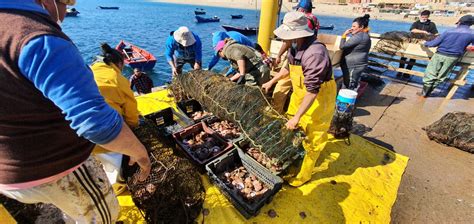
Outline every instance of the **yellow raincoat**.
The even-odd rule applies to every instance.
[[[99,88],[101,94],[107,103],[119,113],[127,124],[132,127],[137,126],[139,121],[139,114],[136,100],[130,86],[130,82],[122,74],[120,69],[114,65],[108,65],[103,62],[96,62],[91,66],[94,76],[94,78]],[[99,153],[105,150],[97,146],[94,150],[95,153]]]
[[[307,138],[303,143],[306,153],[299,174],[292,180],[288,183],[293,186],[299,186],[310,180],[312,175],[312,171],[318,158],[320,153],[324,148],[328,140],[328,136],[327,132],[330,126],[331,120],[333,116],[335,108],[335,102],[337,89],[333,77],[330,81],[324,82],[321,86],[317,97],[311,106],[301,118],[299,122],[299,125],[303,130],[307,137]],[[307,92],[304,82],[304,77],[303,70],[301,65],[290,65],[290,78],[292,83],[293,91],[287,113],[290,116],[294,116],[298,110]]]

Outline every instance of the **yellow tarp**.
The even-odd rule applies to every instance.
[[[396,199],[400,182],[408,161],[407,157],[397,154],[382,147],[372,143],[358,136],[351,136],[350,145],[343,141],[332,138],[323,151],[315,167],[312,181],[305,185],[295,189],[286,184],[270,203],[264,206],[258,216],[247,220],[243,217],[219,191],[219,189],[211,184],[206,176],[202,176],[206,191],[206,199],[203,207],[209,210],[208,216],[200,216],[197,221],[201,223],[316,223],[389,223],[390,219],[391,209]],[[123,208],[121,219],[128,223],[137,223],[140,218],[139,211],[130,212],[133,204],[129,196],[120,196],[119,200]],[[266,214],[272,208],[278,216],[272,219]],[[138,101],[139,111],[145,110],[148,106],[141,103],[145,101]],[[300,215],[302,211],[307,216],[303,219]]]
[[[1,203],[0,205],[0,221],[4,224],[16,224],[17,222],[15,220],[5,208]]]
[[[165,109],[169,107],[176,109],[176,105],[173,98],[169,97],[169,93],[167,89],[166,89],[159,91],[144,95],[138,96],[136,98],[138,106],[139,111],[143,116],[161,110]]]

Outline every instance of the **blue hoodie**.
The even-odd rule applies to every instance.
[[[253,42],[248,38],[242,34],[238,32],[234,31],[225,32],[219,31],[221,32],[217,32],[213,33],[212,42],[212,46],[214,49],[218,42],[219,42],[228,38],[235,40],[237,43],[245,45],[253,48],[255,47]],[[219,61],[220,57],[216,54],[215,54],[212,59],[208,66],[208,70],[211,70]],[[231,68],[227,73],[226,75],[232,74],[234,70]]]
[[[121,130],[123,121],[120,115],[106,103],[104,99],[101,95],[95,82],[91,69],[87,66],[75,45],[71,42],[59,37],[48,35],[42,35],[31,40],[20,50],[18,66],[21,73],[47,98],[60,108],[65,115],[65,119],[71,122],[70,126],[79,135],[95,143],[104,144],[109,142],[117,137]],[[0,9],[12,9],[42,13],[48,15],[48,12],[33,0],[0,0]]]
[[[165,51],[165,55],[168,62],[173,60],[173,56],[174,56],[178,58],[184,58],[189,55],[191,55],[193,59],[197,62],[202,62],[202,44],[200,39],[198,35],[197,36],[194,32],[192,33],[196,41],[193,45],[186,47],[184,47],[181,45],[175,40],[173,35],[169,36],[166,42]]]
[[[458,25],[458,27],[450,30],[446,31],[439,36],[433,40],[425,43],[425,46],[430,47],[438,47],[437,52],[443,55],[456,57],[460,57],[464,55],[467,46],[474,44],[474,32],[470,28],[470,26],[464,25]]]

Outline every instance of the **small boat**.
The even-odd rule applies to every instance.
[[[199,8],[201,9],[197,8],[196,8],[195,12],[194,10],[195,15],[204,15],[207,13],[203,10],[205,9]]]
[[[99,9],[106,10],[117,10],[120,8],[118,7],[110,7],[98,6]]]
[[[125,57],[125,64],[126,64],[133,68],[137,68],[143,70],[141,71],[152,70],[156,63],[156,59],[152,54],[145,50],[141,48],[130,43],[126,42],[122,40],[116,47],[116,49],[120,52],[122,52]]]
[[[258,31],[258,27],[238,27],[227,25],[222,25],[223,28],[227,31],[235,31],[247,36],[256,35]]]
[[[219,22],[220,20],[220,18],[216,16],[215,16],[211,18],[207,18],[199,16],[195,16],[197,23],[204,23],[215,22]]]
[[[322,30],[332,30],[336,27],[332,24],[329,26],[320,26],[319,29]]]
[[[67,8],[66,13],[66,15],[64,16],[69,17],[75,17],[79,14],[81,13],[74,8]]]
[[[239,15],[241,14],[237,15],[231,15],[231,18],[234,19],[242,19],[243,17],[243,15]]]

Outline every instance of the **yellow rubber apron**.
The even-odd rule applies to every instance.
[[[293,186],[299,186],[310,180],[312,175],[312,171],[318,158],[320,153],[324,148],[328,139],[328,135],[327,132],[330,126],[331,120],[333,116],[335,108],[336,92],[336,84],[333,77],[330,81],[327,81],[322,84],[315,100],[311,106],[301,118],[299,124],[308,138],[302,143],[306,152],[300,171],[297,176],[288,183]],[[301,65],[290,65],[290,77],[292,84],[293,91],[287,113],[291,117],[295,115],[299,108],[307,91],[304,82],[304,77],[303,70]]]

